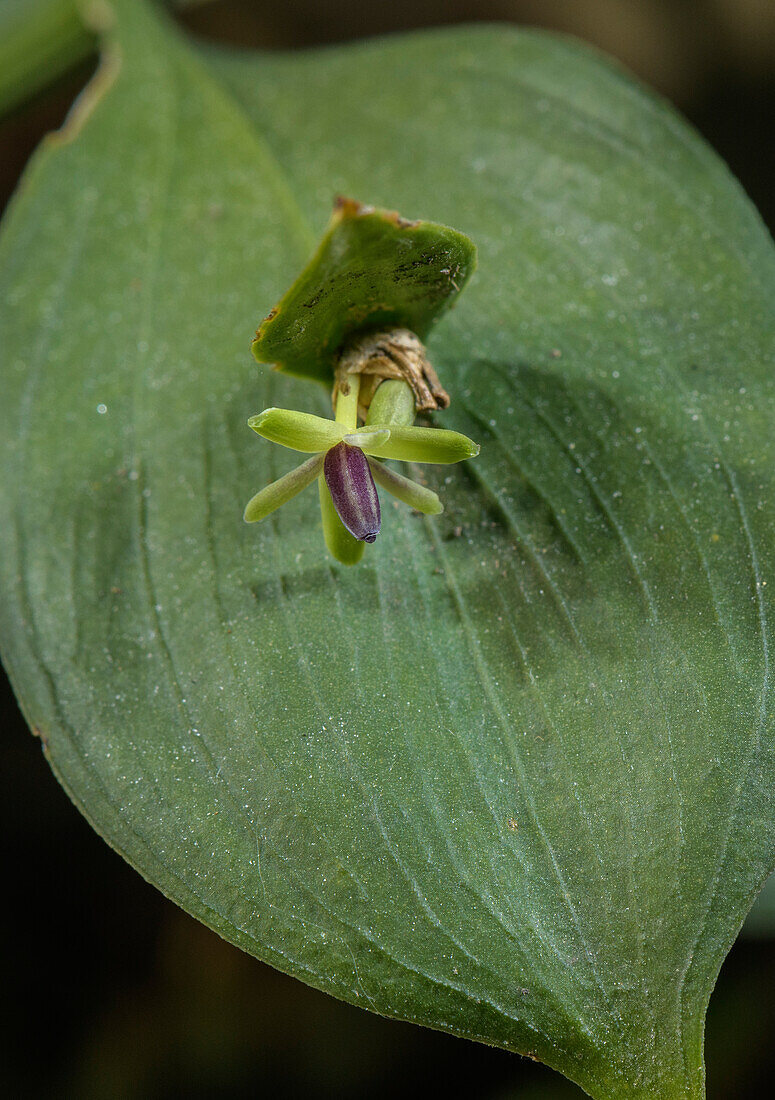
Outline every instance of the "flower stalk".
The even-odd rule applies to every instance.
[[[359,524],[354,518],[354,506],[348,510],[345,502],[345,515],[349,517],[351,522],[347,524],[332,495],[329,479],[325,467],[330,457],[339,447],[348,446],[343,440],[324,455],[324,468],[319,477],[319,491],[324,537],[328,549],[334,558],[344,564],[356,564],[363,557],[366,541],[374,542],[380,526],[378,514],[375,531],[373,516],[371,526],[366,518]],[[338,389],[335,398],[335,422],[350,432],[357,430],[358,404],[360,379],[355,377],[348,386]],[[371,536],[368,540],[359,536],[359,531],[365,531]],[[328,470],[334,478],[333,463]],[[374,497],[378,496],[374,487]],[[357,449],[350,445],[351,450]],[[379,506],[377,497],[377,511]]]

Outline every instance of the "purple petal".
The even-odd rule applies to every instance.
[[[337,512],[347,530],[358,540],[373,544],[380,529],[381,521],[379,498],[368,462],[362,450],[342,442],[327,451],[324,462],[324,476]]]

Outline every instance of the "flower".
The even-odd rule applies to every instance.
[[[312,454],[310,458],[257,493],[246,506],[244,517],[248,523],[262,520],[317,479],[319,483],[324,532],[329,550],[341,561],[351,565],[362,556],[365,543],[373,543],[380,529],[381,515],[375,481],[398,499],[424,514],[438,514],[444,509],[439,497],[432,491],[387,467],[379,460],[383,458],[422,463],[454,463],[477,455],[480,447],[467,437],[455,431],[392,423],[387,425],[369,423],[359,428],[341,422],[344,417],[332,420],[299,411],[270,408],[248,420],[248,425],[262,437],[294,450]]]
[[[478,455],[479,446],[457,432],[413,426],[416,413],[446,409],[450,400],[421,343],[439,317],[450,307],[476,267],[476,247],[462,232],[440,224],[406,219],[393,212],[339,197],[330,225],[310,261],[258,328],[251,349],[256,360],[286,374],[332,386],[335,420],[272,407],[247,422],[260,436],[313,456],[252,498],[245,511],[246,522],[259,521],[317,479],[325,539],[329,552],[343,564],[355,564],[380,531],[381,515],[376,483],[418,511],[433,515],[444,510],[436,494],[383,465],[380,458],[446,464]],[[365,418],[365,426],[358,428],[358,416]]]

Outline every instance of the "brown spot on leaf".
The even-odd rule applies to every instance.
[[[39,727],[33,726],[31,729],[32,734],[40,740],[44,754],[48,755],[49,744],[47,735],[42,732]]]

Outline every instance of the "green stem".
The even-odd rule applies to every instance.
[[[348,378],[350,389],[346,394],[340,389],[338,393],[336,403],[335,420],[350,431],[354,431],[357,427],[358,400],[360,387],[360,376],[356,374]]]
[[[346,565],[354,565],[362,558],[365,548],[365,542],[356,540],[344,526],[336,510],[323,473],[318,478],[322,522],[325,541],[329,551],[336,560]]]
[[[344,526],[336,510],[322,471],[318,479],[322,521],[325,541],[329,551],[335,559],[346,565],[355,565],[364,554],[365,543],[354,538]],[[354,431],[357,427],[357,417],[360,376],[354,375],[348,380],[350,384],[349,393],[338,392],[336,400],[335,420],[349,431]]]
[[[414,396],[408,384],[399,380],[388,380],[381,383],[373,397],[366,423],[370,425],[405,427],[413,424],[415,413]],[[356,564],[362,557],[366,544],[355,539],[344,526],[336,511],[323,473],[318,478],[324,535],[327,547],[334,558],[346,565]],[[346,395],[340,389],[336,401],[335,419],[349,431],[356,430],[360,377],[352,374],[349,378],[350,390]]]

